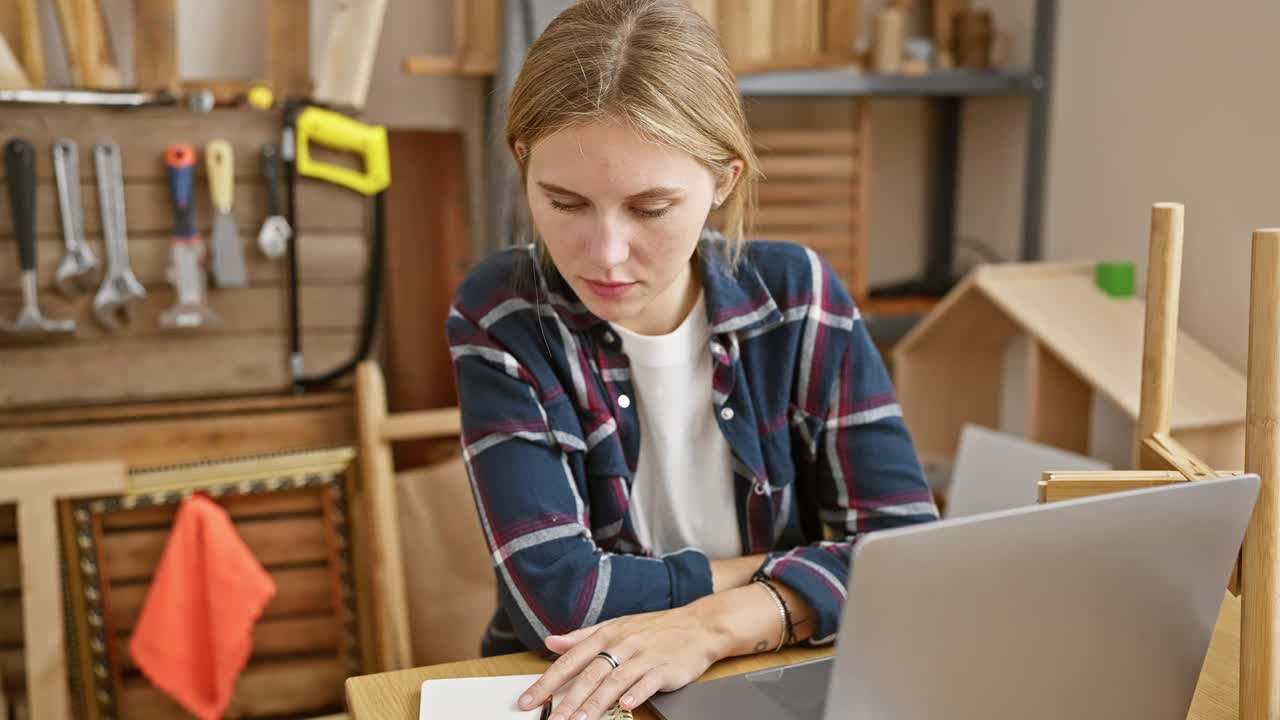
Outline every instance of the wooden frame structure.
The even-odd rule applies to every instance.
[[[1258,229],[1252,235],[1248,377],[1244,471],[1259,474],[1262,484],[1231,589],[1242,597],[1237,607],[1233,598],[1227,597],[1218,627],[1238,621],[1240,642],[1239,665],[1228,675],[1238,678],[1239,717],[1245,720],[1280,718],[1280,568],[1280,388],[1280,228]],[[1152,209],[1148,299],[1144,336],[1142,388],[1135,453],[1138,472],[1070,473],[1047,472],[1040,484],[1040,501],[1050,501],[1200,479],[1233,473],[1217,471],[1171,437],[1168,428],[1174,392],[1174,368],[1184,207],[1163,202]]]
[[[1134,359],[1141,353],[1144,317],[1150,317],[1177,287],[1151,286],[1150,306],[1135,298],[1112,298],[1095,287],[1091,263],[1010,263],[978,267],[944,298],[892,351],[895,381],[904,416],[921,456],[934,461],[954,457],[961,428],[967,421],[992,428],[1000,428],[1006,359],[1013,339],[1027,337],[1024,433],[1028,440],[1087,455],[1090,449],[1091,393],[1100,394],[1150,436],[1150,425],[1138,422],[1143,395],[1142,369]],[[1225,466],[1244,452],[1245,377],[1194,339],[1184,334],[1176,341],[1176,357],[1182,381],[1176,388],[1169,384],[1170,399],[1162,414],[1166,445],[1179,442],[1210,462]],[[1170,367],[1174,359],[1176,320],[1166,328]]]
[[[460,412],[455,408],[418,411],[392,414],[388,412],[384,379],[380,368],[375,361],[365,361],[357,368],[356,379],[357,419],[361,473],[364,484],[366,513],[370,526],[368,553],[362,558],[367,564],[366,575],[372,578],[375,603],[373,644],[375,661],[379,672],[412,667],[411,632],[400,530],[395,497],[396,490],[392,448],[394,442],[425,438],[457,436],[461,430]]]

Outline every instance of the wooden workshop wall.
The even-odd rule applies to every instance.
[[[35,143],[38,158],[37,219],[40,301],[46,316],[76,318],[80,331],[74,338],[40,344],[20,344],[0,336],[0,409],[264,394],[288,389],[287,258],[267,259],[256,247],[256,233],[266,213],[266,195],[260,179],[260,146],[279,141],[280,114],[245,110],[219,110],[202,114],[175,107],[116,111],[58,108],[6,108],[0,115],[0,141],[21,136]],[[212,213],[204,166],[203,145],[214,138],[227,138],[235,152],[236,178],[233,213],[239,227],[250,283],[244,289],[210,289],[209,300],[224,322],[218,327],[178,332],[159,329],[157,317],[175,301],[166,277],[173,212],[164,174],[163,153],[168,144],[187,141],[198,150],[195,199],[199,229],[208,244]],[[297,196],[304,356],[308,372],[325,371],[351,356],[357,340],[368,256],[366,233],[368,199],[347,189],[317,181],[300,181]],[[50,147],[61,136],[76,140],[80,148],[81,196],[86,236],[97,257],[106,265],[92,151],[95,142],[114,141],[122,147],[130,264],[149,294],[132,326],[111,334],[92,318],[92,293],[68,301],[53,291],[53,273],[64,251]],[[7,193],[0,193],[0,314],[13,318],[19,306],[17,253]]]

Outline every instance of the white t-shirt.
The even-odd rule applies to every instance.
[[[640,451],[632,490],[630,510],[640,539],[656,555],[665,555],[691,546],[699,549],[710,559],[734,558],[743,554],[733,496],[732,452],[717,423],[712,397],[712,358],[708,345],[711,334],[703,295],[681,325],[668,335],[643,336],[614,325],[630,363],[640,429]]]

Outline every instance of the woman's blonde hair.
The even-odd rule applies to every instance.
[[[509,100],[504,138],[519,166],[523,185],[527,166],[515,149],[519,141],[530,152],[540,140],[565,127],[612,117],[624,121],[646,138],[689,154],[709,168],[720,183],[733,159],[741,160],[744,168],[730,194],[723,200],[721,229],[732,261],[739,259],[754,213],[758,166],[735,77],[715,31],[685,0],[583,0],[557,16],[530,48]]]

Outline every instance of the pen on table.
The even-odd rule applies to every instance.
[[[552,698],[549,697],[542,707],[539,720],[546,720],[549,718],[552,708]]]

